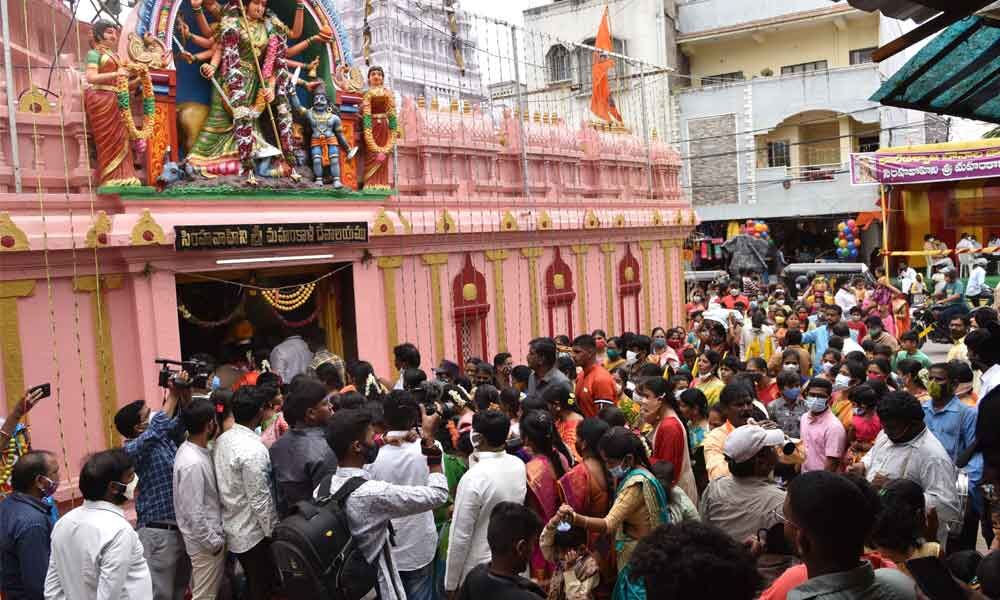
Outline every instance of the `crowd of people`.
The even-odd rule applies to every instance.
[[[893,311],[891,299],[902,292],[882,276],[875,283],[814,281],[801,291],[749,278],[691,290],[685,326],[611,336],[604,332],[531,340],[519,365],[509,352],[426,368],[419,349],[407,342],[394,348],[396,376],[381,378],[365,360],[343,360],[323,347],[323,331],[288,336],[273,348],[232,352],[202,380],[183,372],[172,377],[164,401],[128,403],[113,418],[123,445],[89,456],[78,473],[63,473],[52,451],[28,448],[21,419],[41,397],[28,393],[0,428],[11,489],[0,505],[0,588],[7,599],[286,598],[287,572],[277,569],[275,530],[321,498],[341,500],[352,537],[377,583],[356,596],[386,600],[679,599],[1000,598],[1000,553],[976,550],[999,546],[1000,413],[1000,322],[991,307],[948,318],[952,343],[947,360],[935,362],[920,350],[921,339]],[[61,481],[76,477],[83,504],[58,517],[51,499]],[[336,596],[354,599],[349,583]]]

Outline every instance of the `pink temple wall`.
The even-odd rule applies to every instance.
[[[481,357],[489,361],[498,350],[494,273],[484,251],[506,249],[509,255],[503,266],[507,348],[521,364],[532,336],[528,260],[521,255],[522,248],[544,248],[536,266],[540,335],[549,334],[544,276],[557,244],[572,273],[577,298],[570,308],[574,335],[602,327],[610,334],[621,333],[618,267],[627,242],[641,265],[637,274],[650,289],[652,323],[642,323],[642,331],[680,317],[682,275],[678,249],[673,248],[668,282],[660,239],[683,240],[695,219],[678,186],[679,156],[662,142],[653,146],[655,188],[647,190],[645,150],[633,136],[596,131],[563,123],[525,123],[531,187],[527,198],[521,180],[518,122],[507,113],[496,128],[482,115],[420,109],[407,99],[401,114],[405,135],[399,147],[399,193],[383,200],[338,199],[327,202],[291,200],[133,199],[87,194],[87,156],[78,149],[83,136],[75,132],[76,150],[64,152],[56,114],[36,119],[45,159],[40,196],[26,174],[26,194],[13,194],[7,139],[0,130],[0,211],[8,211],[14,227],[27,238],[28,250],[0,250],[0,280],[35,279],[34,295],[17,300],[25,385],[51,380],[55,397],[45,400],[31,416],[36,444],[62,454],[61,431],[70,472],[64,474],[63,499],[72,494],[81,457],[105,445],[90,295],[72,291],[73,265],[81,276],[94,273],[94,252],[85,246],[86,231],[93,225],[91,209],[106,211],[112,222],[107,247],[97,250],[100,273],[122,275],[122,288],[104,292],[111,319],[117,405],[142,397],[156,406],[161,396],[154,357],[179,358],[180,344],[174,273],[224,271],[217,258],[250,255],[335,253],[334,262],[352,262],[358,356],[371,361],[382,376],[391,373],[387,307],[379,258],[402,257],[402,267],[395,272],[397,341],[411,341],[421,348],[426,370],[443,358],[458,358],[451,282],[462,271],[467,251],[485,280],[487,346]],[[394,235],[371,235],[368,244],[256,251],[174,252],[174,225],[363,221],[371,224],[386,217],[395,227]],[[163,241],[145,246],[134,241],[143,208],[163,231]],[[603,243],[616,244],[613,266],[614,309],[607,312]],[[52,359],[47,274],[52,276],[59,380],[57,389]],[[448,262],[440,267],[440,290],[431,290],[431,271],[420,256],[447,252]],[[432,296],[439,292],[444,330],[443,349],[436,348]],[[64,121],[68,131],[82,132],[82,115],[66,106]],[[651,240],[649,280],[643,279],[641,240]],[[590,245],[582,274],[570,247],[575,244]],[[436,225],[447,211],[455,221],[455,231],[438,234]],[[580,324],[578,305],[586,288],[587,322]],[[62,155],[70,159],[70,194],[67,190]],[[517,227],[505,231],[500,222],[509,211]],[[595,214],[601,224],[585,228],[585,214]],[[626,329],[634,329],[634,301],[625,312],[632,316]],[[548,228],[539,225],[543,210],[552,218]],[[74,299],[79,304],[79,328],[74,324]],[[667,285],[673,286],[673,304],[667,305]],[[29,145],[22,153],[22,163],[33,154]],[[644,295],[640,292],[639,314],[644,316]],[[559,324],[566,323],[565,309],[559,309]],[[42,260],[47,246],[50,268]],[[47,217],[41,220],[40,201]]]

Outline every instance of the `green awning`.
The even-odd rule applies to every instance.
[[[872,96],[870,100],[887,105],[996,123],[1000,123],[1000,22],[977,16],[970,16],[950,26],[925,46],[897,72]]]

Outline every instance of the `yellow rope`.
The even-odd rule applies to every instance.
[[[33,161],[36,174],[36,189],[42,226],[43,254],[50,320],[51,350],[51,357],[55,374],[55,393],[54,397],[56,405],[58,431],[63,458],[64,467],[66,471],[65,476],[68,480],[71,475],[66,446],[62,416],[61,393],[62,376],[59,365],[56,341],[56,331],[54,297],[48,249],[48,236],[46,215],[44,205],[44,195],[38,161],[40,151],[37,118],[34,112],[31,112],[33,149],[34,153]],[[28,25],[28,13],[27,0],[22,0],[22,7],[25,36],[24,40],[32,40]],[[27,68],[28,80],[33,83],[31,60],[29,56],[26,62]],[[16,118],[15,114],[10,118]],[[12,93],[12,89],[7,92]]]
[[[70,195],[69,154],[66,141],[64,106],[60,101],[59,108],[60,137],[63,157],[64,177],[64,195],[67,205],[70,233],[73,281],[77,281],[78,273],[78,266],[73,207]],[[71,294],[73,299],[74,333],[74,338],[79,366],[79,380],[81,392],[82,414],[84,437],[84,450],[90,452],[89,430],[87,422],[87,400],[83,354],[81,346],[80,325],[80,315],[78,294],[74,290]],[[56,30],[55,19],[52,24],[53,47],[58,47],[58,35]]]
[[[94,264],[96,314],[97,324],[96,329],[99,365],[103,365],[107,359],[104,352],[105,345],[103,319],[103,300],[101,286],[101,276],[99,264],[98,245],[95,235],[95,242],[92,248]],[[86,172],[90,214],[92,226],[96,224],[95,195],[93,183],[93,170],[91,166],[89,153],[85,147],[87,166]],[[80,37],[80,28],[78,24],[74,24],[76,31],[77,58],[84,59]],[[84,93],[84,85],[85,77],[80,79],[80,94],[81,112],[86,115],[86,109]],[[102,378],[104,384],[103,389],[110,389],[107,379],[107,369],[98,368],[98,372]],[[108,431],[105,432],[107,440],[114,440],[114,433],[110,428],[111,419],[109,414],[105,420],[108,424]],[[89,138],[89,123],[86,117],[83,120],[83,134],[85,140]],[[104,403],[100,402],[103,410]]]

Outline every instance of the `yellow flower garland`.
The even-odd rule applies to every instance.
[[[153,87],[148,68],[143,65],[136,64],[129,67],[133,73],[137,73],[142,79],[142,95],[144,107],[144,121],[141,131],[136,127],[129,102],[129,86],[128,75],[119,75],[117,81],[117,92],[119,99],[119,109],[131,139],[140,140],[145,140],[152,134],[155,121],[152,117],[152,110],[147,110],[147,106],[152,107],[155,101]]]
[[[371,98],[376,93],[371,90],[364,95],[362,105],[362,113],[364,117],[368,117],[364,121],[363,135],[366,147],[371,152],[385,154],[391,153],[395,144],[397,135],[396,128],[390,126],[389,133],[389,137],[385,145],[379,145],[375,140],[372,132],[371,121],[372,115],[371,102]],[[385,92],[384,88],[379,88],[380,95],[387,97],[387,105],[386,116],[391,125],[396,119],[395,101],[393,94]]]

